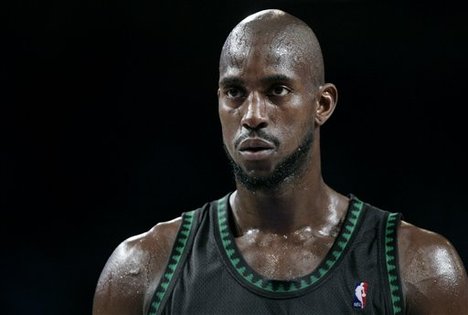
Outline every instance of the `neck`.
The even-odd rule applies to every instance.
[[[237,181],[237,190],[231,195],[230,204],[239,237],[249,232],[258,232],[282,235],[290,235],[298,231],[306,229],[322,235],[331,235],[335,232],[347,209],[349,200],[348,198],[336,192],[326,185],[322,178],[321,169],[319,135],[317,130],[309,160],[305,168],[299,173],[285,181],[274,189],[251,191]]]
[[[253,230],[271,234],[286,235],[291,234],[307,227],[320,234],[330,235],[339,223],[347,207],[347,198],[334,191],[325,184],[319,172],[312,173],[297,181],[302,183],[289,183],[284,187],[271,191],[250,191],[238,184],[236,192],[231,195],[230,203],[238,229],[239,236]]]

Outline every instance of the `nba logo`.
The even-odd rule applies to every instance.
[[[356,284],[355,289],[354,296],[353,307],[359,309],[364,309],[364,308],[366,304],[366,300],[368,288],[368,286],[367,282],[361,282]]]

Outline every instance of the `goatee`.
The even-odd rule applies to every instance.
[[[248,174],[234,161],[224,145],[224,149],[233,170],[233,173],[237,182],[244,186],[251,191],[270,190],[274,190],[280,187],[281,184],[296,177],[301,174],[302,171],[310,158],[309,154],[314,140],[313,133],[313,128],[310,129],[304,137],[302,142],[295,151],[283,159],[274,170],[273,173],[267,176],[253,176]]]

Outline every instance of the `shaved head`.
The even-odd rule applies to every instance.
[[[319,153],[319,128],[332,113],[336,103],[336,89],[333,84],[324,82],[324,70],[321,50],[317,38],[309,26],[299,19],[283,11],[270,9],[258,12],[247,17],[237,24],[229,34],[222,48],[219,66],[218,96],[219,112],[223,133],[223,141],[227,153],[233,165],[237,183],[249,190],[273,190],[293,181],[299,180],[306,173],[320,168]]]
[[[274,9],[270,9],[257,12],[247,17],[234,27],[228,36],[223,46],[221,54],[219,68],[221,74],[228,65],[239,65],[255,46],[267,46],[269,52],[267,58],[271,59],[272,63],[283,56],[288,56],[290,62],[298,66],[308,68],[310,79],[317,85],[324,84],[324,69],[321,49],[318,41],[313,31],[306,23],[294,16],[283,11]]]

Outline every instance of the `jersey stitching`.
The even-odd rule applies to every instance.
[[[172,279],[184,253],[186,248],[187,242],[193,226],[193,222],[195,210],[183,214],[182,219],[181,227],[179,231],[173,247],[169,261],[166,267],[165,271],[155,292],[153,296],[152,302],[149,310],[148,315],[156,315],[167,292]]]
[[[397,213],[392,213],[388,215],[386,224],[385,235],[385,258],[387,270],[388,280],[392,305],[393,314],[402,314],[402,299],[399,293],[401,292],[398,280],[397,264],[396,257],[396,253],[397,249],[396,244],[396,231],[397,227],[396,223],[398,215]]]

